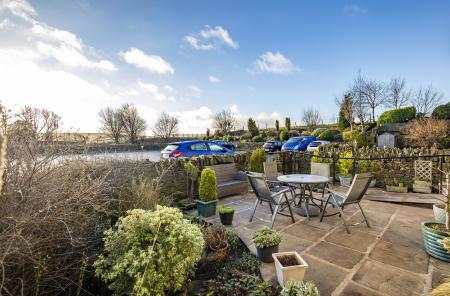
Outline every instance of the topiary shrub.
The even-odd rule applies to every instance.
[[[289,135],[288,131],[284,130],[280,132],[280,140],[283,141],[287,141],[289,139]]]
[[[403,123],[408,121],[416,117],[416,111],[415,107],[406,107],[404,108],[394,109],[383,112],[380,116],[378,120],[378,125],[381,125],[389,123]]]
[[[204,168],[202,171],[200,180],[199,189],[199,197],[201,201],[206,202],[214,200],[217,198],[216,181],[216,176],[215,171],[209,168]]]
[[[262,135],[258,135],[252,138],[253,143],[254,142],[264,142],[264,139]]]
[[[348,143],[353,144],[354,141],[356,141],[356,145],[359,147],[367,146],[369,144],[368,137],[363,132],[359,131],[352,131],[354,132],[348,131],[346,131],[342,133],[343,140]]]
[[[266,159],[265,152],[263,148],[257,148],[252,152],[252,156],[251,154],[249,164],[249,169],[251,172],[255,172],[262,173],[264,172],[263,163],[264,163]]]
[[[434,109],[432,113],[432,117],[439,119],[450,119],[450,101],[449,103],[441,105],[440,105]]]
[[[198,226],[191,224],[188,220],[184,219],[182,213],[177,209],[168,207],[158,206],[155,211],[150,211],[135,209],[127,212],[127,216],[120,218],[116,225],[116,230],[106,230],[104,238],[104,252],[97,259],[94,264],[98,276],[103,280],[109,283],[109,288],[117,295],[165,295],[173,293],[182,289],[189,276],[193,274],[196,263],[200,260],[204,246],[204,241],[202,233]]]
[[[340,157],[337,162],[337,166],[340,173],[347,177],[351,175],[350,173],[353,167],[353,159],[343,159],[346,158],[351,158],[354,156],[353,155],[352,151],[348,151],[340,154],[339,157]]]

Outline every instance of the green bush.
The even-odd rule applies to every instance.
[[[332,162],[332,158],[326,157],[320,157],[322,148],[320,147],[314,151],[313,154],[312,159],[311,157],[311,162],[316,163],[330,163]]]
[[[127,212],[127,216],[120,218],[116,225],[116,230],[106,230],[104,238],[104,252],[97,259],[94,264],[98,276],[103,280],[109,283],[109,288],[114,291],[114,295],[165,295],[181,290],[189,276],[193,274],[196,263],[200,260],[204,246],[204,241],[202,233],[198,226],[191,224],[188,220],[184,219],[182,213],[177,209],[168,207],[158,206],[155,211],[150,211],[135,209]]]
[[[215,171],[209,168],[205,168],[202,170],[201,177],[199,187],[199,197],[201,201],[206,202],[214,200],[217,198],[216,181],[216,176]]]
[[[233,141],[233,137],[229,135],[227,136],[226,136],[222,139],[229,142],[231,142]]]
[[[317,137],[322,133],[324,133],[322,132],[329,130],[326,128],[316,128],[313,132],[312,130],[311,136],[313,136]]]
[[[343,158],[339,158],[337,162],[337,166],[340,173],[341,173],[346,177],[351,175],[350,173],[353,167],[353,159],[341,159],[344,158],[351,158],[354,156],[353,155],[352,151],[348,151],[340,154],[341,155],[338,156]]]
[[[378,120],[378,125],[381,125],[389,123],[403,123],[408,121],[416,117],[416,111],[415,107],[406,107],[404,108],[394,109],[383,112],[380,116]]]
[[[318,296],[320,295],[318,290],[314,282],[310,281],[306,282],[307,283],[302,282],[298,282],[291,280],[289,280],[286,284],[285,289],[283,289],[280,295],[281,296]]]
[[[255,232],[252,237],[252,240],[256,247],[261,248],[274,246],[278,245],[281,241],[281,237],[278,233],[278,232],[266,226],[265,226],[255,231]]]
[[[280,140],[283,141],[287,141],[289,139],[289,135],[288,131],[284,130],[282,132],[281,130],[279,137],[280,135]]]
[[[226,271],[236,270],[242,272],[253,275],[258,276],[260,272],[260,268],[261,262],[256,256],[250,253],[243,253],[241,258],[229,262],[224,266],[223,270]]]
[[[266,159],[265,152],[263,148],[256,148],[252,153],[250,157],[249,166],[249,170],[252,172],[262,173],[264,172],[263,163],[264,163]]]
[[[333,141],[335,138],[335,134],[330,130],[326,130],[322,132],[318,135],[319,139],[329,141]]]
[[[350,131],[344,131],[342,134],[343,139],[344,141],[349,143],[352,144],[356,141],[356,145],[359,147],[363,147],[368,145],[369,144],[369,140],[365,133],[356,130],[352,132]]]
[[[217,277],[216,279],[211,281],[208,286],[209,291],[207,295],[221,295],[225,296],[240,295],[265,296],[274,295],[278,295],[277,287],[273,286],[270,282],[261,280],[258,276],[252,275],[237,271],[231,272],[224,272]]]
[[[264,139],[262,135],[256,135],[258,136],[254,136],[252,139],[253,142],[264,142]]]
[[[441,105],[440,105],[433,110],[432,115],[434,118],[441,119],[450,119],[450,101],[449,103]]]
[[[231,207],[220,205],[217,207],[219,214],[225,214],[234,213],[235,209]]]

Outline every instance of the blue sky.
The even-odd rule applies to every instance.
[[[260,126],[273,126],[275,119],[290,116],[293,122],[300,122],[302,111],[309,107],[317,108],[323,115],[325,121],[329,121],[339,113],[333,98],[343,93],[359,69],[367,77],[383,81],[396,77],[405,78],[409,89],[431,84],[448,96],[450,90],[450,1],[160,1],[20,1],[0,0],[0,77],[4,84],[0,89],[0,99],[14,110],[25,104],[52,109],[63,116],[64,127],[86,131],[97,131],[97,113],[100,108],[129,102],[136,105],[151,126],[160,112],[166,111],[180,118],[182,132],[202,132],[212,125],[211,116],[222,109],[231,108],[243,122],[250,116],[257,118]]]

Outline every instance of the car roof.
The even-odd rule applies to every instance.
[[[168,145],[177,145],[186,144],[203,143],[207,143],[210,141],[202,140],[190,140],[186,141],[181,141],[169,143]]]

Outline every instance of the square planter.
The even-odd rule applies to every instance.
[[[200,200],[196,200],[197,210],[199,216],[208,217],[212,216],[216,214],[216,208],[217,200],[207,201],[209,202],[204,202]]]
[[[306,261],[296,252],[284,252],[276,253],[272,254],[275,264],[278,282],[283,288],[288,280],[292,280],[300,282],[303,281],[308,265]],[[298,265],[284,266],[282,265],[278,258],[287,255],[294,255],[297,260]]]
[[[402,193],[406,193],[408,192],[408,188],[405,186],[398,186],[386,185],[386,191],[393,192]]]
[[[416,180],[413,184],[413,191],[419,193],[431,193],[432,191],[432,183],[427,181],[420,181]]]

